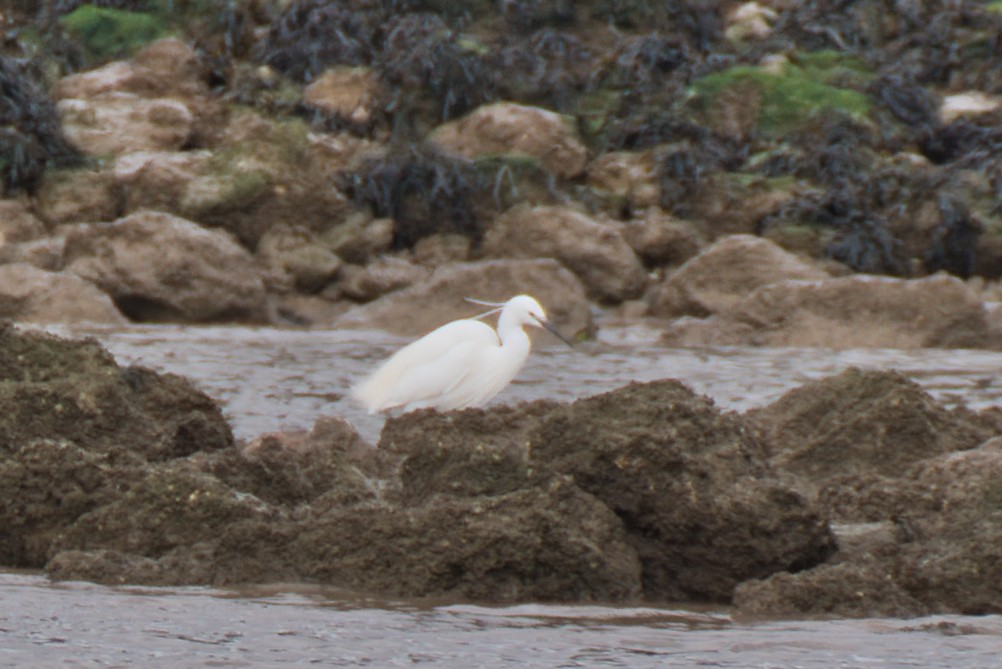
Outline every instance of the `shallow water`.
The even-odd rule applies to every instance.
[[[784,621],[735,621],[726,610],[534,605],[495,607],[370,599],[330,589],[290,586],[225,591],[196,588],[113,588],[77,583],[52,584],[40,575],[0,572],[0,667],[128,667],[428,666],[467,669],[475,667],[861,667],[951,667],[959,669],[1002,669],[1002,617],[937,617],[912,620]],[[650,345],[642,332],[606,329],[603,341],[569,350],[562,347],[538,347],[518,380],[496,400],[506,402],[546,397],[567,400],[608,390],[630,381],[677,377],[724,408],[741,410],[766,404],[804,381],[833,374],[849,366],[900,370],[943,400],[979,408],[1001,403],[1002,353],[985,351],[764,349],[739,348],[676,350]],[[379,333],[215,327],[201,328],[159,326],[122,329],[56,329],[60,334],[95,336],[122,361],[186,375],[221,402],[239,437],[283,429],[308,428],[322,414],[350,418],[368,440],[375,442],[382,420],[365,415],[342,397],[351,383],[404,341]]]
[[[750,348],[672,349],[650,344],[620,345],[613,343],[644,337],[642,332],[606,329],[605,340],[568,349],[562,345],[537,346],[516,381],[493,401],[507,403],[546,397],[566,401],[616,388],[630,382],[677,377],[696,391],[711,396],[720,407],[740,411],[767,404],[805,381],[829,376],[853,365],[865,368],[896,369],[921,384],[939,399],[978,408],[1002,403],[1002,352],[970,350],[854,350]],[[347,417],[369,441],[376,442],[383,419],[368,416],[344,397],[350,385],[407,340],[376,332],[348,331],[297,331],[261,328],[155,326],[124,329],[53,329],[57,333],[74,336],[93,335],[123,363],[136,363],[187,376],[224,404],[226,414],[240,438],[291,428],[309,428],[321,414]]]

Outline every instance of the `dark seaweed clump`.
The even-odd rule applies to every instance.
[[[387,112],[408,114],[426,112],[433,122],[447,120],[495,98],[494,72],[473,45],[469,45],[436,14],[402,12],[398,17],[396,3],[332,3],[321,0],[295,0],[274,24],[259,50],[258,59],[296,81],[308,82],[333,65],[365,65],[375,67],[398,94],[387,106]]]
[[[62,133],[60,120],[55,108],[41,87],[29,74],[26,67],[12,58],[0,54],[0,179],[4,194],[34,190],[45,170],[51,167],[73,165],[82,162],[82,156],[67,141]]]
[[[385,156],[369,161],[353,174],[345,175],[343,187],[358,204],[369,206],[376,216],[393,218],[395,222],[394,244],[395,248],[409,248],[421,239],[436,233],[458,233],[469,237],[477,243],[484,233],[484,220],[477,212],[476,205],[490,191],[486,180],[469,162],[444,155],[430,148],[414,145],[392,147]]]

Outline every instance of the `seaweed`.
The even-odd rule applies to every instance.
[[[587,89],[592,72],[593,52],[578,38],[568,32],[547,28],[525,37],[517,34],[504,36],[503,41],[490,60],[491,67],[506,74],[497,81],[498,97],[527,104],[541,105],[562,113],[573,113],[579,111],[578,104],[581,93]]]
[[[573,25],[577,19],[574,0],[502,0],[499,4],[501,16],[510,30],[527,32],[547,28],[559,28]]]
[[[328,66],[337,64],[366,65],[371,63],[376,49],[374,42],[378,24],[371,15],[349,9],[341,3],[324,0],[294,0],[286,10],[274,23],[259,48],[257,56],[259,61],[300,82],[310,81]]]
[[[952,194],[941,194],[937,202],[940,217],[940,221],[933,233],[931,242],[923,259],[923,263],[927,272],[945,271],[966,279],[970,277],[974,266],[977,241],[984,229],[983,225],[972,217],[964,202]]]
[[[449,157],[429,147],[417,145],[392,147],[385,156],[368,161],[353,173],[342,175],[341,187],[360,205],[371,207],[377,217],[391,217],[395,221],[394,248],[410,248],[421,239],[436,233],[456,233],[465,235],[477,243],[482,239],[485,225],[475,210],[475,202],[490,193],[490,186],[470,162]]]
[[[0,54],[0,180],[5,194],[21,191],[33,192],[45,171],[51,167],[68,167],[81,164],[84,158],[63,136],[59,117],[55,108],[40,86],[28,76],[26,68],[10,57]]]
[[[484,58],[471,46],[464,45],[439,17],[433,14],[414,13],[392,20],[384,26],[385,33],[379,55],[379,65],[387,81],[399,87],[399,99],[390,107],[419,107],[421,97],[430,102],[438,121],[445,121],[460,115],[481,104],[494,100],[496,96],[494,73]]]

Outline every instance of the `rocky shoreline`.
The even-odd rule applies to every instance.
[[[497,301],[525,291],[538,296],[569,334],[588,338],[596,329],[590,313],[598,305],[620,317],[649,319],[672,346],[708,344],[915,347],[997,347],[1002,326],[996,282],[1002,275],[998,161],[991,159],[1002,116],[1002,84],[988,52],[1002,30],[999,4],[967,1],[944,7],[805,1],[667,3],[660,10],[641,3],[474,3],[458,12],[434,3],[328,2],[321,0],[161,3],[155,0],[66,1],[42,10],[16,6],[1,17],[13,40],[4,45],[0,77],[11,92],[0,111],[11,132],[0,140],[9,159],[0,162],[0,317],[30,322],[236,322],[293,326],[386,328],[409,334],[466,313],[462,295]],[[399,309],[416,303],[437,306],[419,325]],[[937,56],[945,43],[964,46],[964,57],[945,61]]]
[[[741,615],[913,616],[931,613],[985,614],[1002,612],[996,552],[1000,531],[997,490],[1002,418],[997,410],[948,409],[896,373],[855,370],[806,384],[765,407],[742,414],[722,411],[675,380],[636,384],[567,404],[546,401],[443,414],[426,410],[388,419],[377,445],[367,444],[343,418],[322,417],[309,432],[277,433],[237,443],[215,403],[182,378],[137,367],[121,368],[95,341],[71,341],[6,325],[0,331],[0,402],[8,409],[0,420],[0,525],[0,565],[44,570],[53,578],[156,585],[312,582],[392,596],[481,601],[730,602]]]

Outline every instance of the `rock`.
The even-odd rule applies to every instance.
[[[542,206],[536,207],[516,206],[498,218],[488,231],[483,244],[483,254],[492,257],[517,258],[555,258],[580,277],[590,294],[603,301],[617,302],[639,296],[646,285],[647,275],[636,255],[624,240],[617,226],[601,223],[573,209],[559,206]]]
[[[192,135],[195,120],[190,110],[180,101],[166,98],[146,99],[133,94],[117,92],[90,99],[64,99],[57,104],[65,137],[79,150],[92,156],[115,155],[142,150],[177,150],[186,144]]]
[[[343,264],[338,256],[312,234],[300,228],[274,226],[262,237],[257,248],[257,256],[267,268],[284,276],[289,284],[301,291],[309,293],[319,292],[338,274]]]
[[[349,216],[341,223],[325,231],[322,237],[339,257],[350,263],[364,265],[377,256],[390,250],[393,240],[395,223],[391,218],[369,219],[360,213]]]
[[[379,448],[403,457],[399,469],[402,502],[407,505],[422,504],[439,495],[466,497],[502,495],[534,486],[539,482],[530,462],[529,435],[542,418],[558,406],[555,402],[539,401],[515,406],[500,405],[488,411],[469,410],[458,412],[416,411],[387,419],[379,439]]]
[[[653,152],[611,151],[600,155],[589,163],[587,173],[587,182],[590,187],[610,193],[624,200],[633,209],[643,209],[659,206],[661,196],[660,180]]]
[[[30,204],[27,200],[17,199],[0,199],[0,248],[7,244],[29,242],[41,238],[47,234],[47,230],[44,224],[32,213]]]
[[[621,228],[622,237],[647,266],[652,267],[679,265],[696,255],[700,248],[700,242],[691,228],[682,222],[664,214],[659,208],[650,208],[641,217],[626,222]]]
[[[422,266],[436,267],[447,264],[468,261],[471,255],[471,240],[468,236],[460,234],[437,233],[423,238],[417,241],[412,250],[414,261]]]
[[[250,493],[269,504],[290,509],[308,504],[318,508],[322,506],[345,506],[377,501],[382,489],[388,487],[377,479],[387,479],[390,472],[386,455],[364,442],[347,420],[324,416],[308,431],[266,434],[256,438],[242,448],[196,454],[192,459],[199,469],[213,475],[234,489]]]
[[[120,309],[135,320],[165,320],[195,322],[218,320],[262,321],[265,313],[265,291],[252,255],[223,232],[204,229],[189,221],[162,212],[142,211],[113,222],[73,227],[67,236],[65,256],[66,269],[92,282],[111,295]]]
[[[179,546],[189,549],[199,543],[217,537],[226,527],[245,521],[270,519],[274,513],[273,509],[255,497],[230,488],[215,477],[198,470],[188,462],[176,461],[156,468],[137,481],[113,501],[83,514],[56,542],[55,550],[79,550],[108,549],[128,554],[156,558]]]
[[[447,265],[437,268],[429,278],[408,288],[396,291],[367,304],[351,310],[336,322],[338,328],[381,329],[407,336],[419,336],[454,319],[473,316],[479,308],[465,301],[465,296],[491,301],[504,301],[518,294],[527,293],[537,298],[547,311],[548,317],[565,336],[572,337],[592,331],[591,312],[582,286],[576,277],[554,260],[538,259],[534,260],[495,260]]]
[[[797,570],[824,562],[836,548],[825,521],[808,501],[780,482],[766,463],[766,453],[734,416],[721,414],[707,398],[699,397],[676,381],[666,381],[634,385],[578,401],[549,413],[527,439],[531,463],[571,476],[577,485],[606,503],[623,521],[643,564],[645,596],[652,599],[729,601],[734,588],[739,582],[786,570]]]
[[[904,494],[896,498],[892,490],[883,507],[884,517],[892,521],[895,531],[876,542],[865,542],[858,546],[846,542],[834,562],[795,574],[778,574],[761,581],[750,581],[738,587],[734,603],[741,613],[762,615],[821,614],[861,617],[880,615],[911,617],[933,613],[996,614],[1002,610],[1002,593],[996,549],[1002,538],[1002,524],[994,510],[998,494],[998,478],[1002,471],[1002,452],[997,437],[972,450],[942,453],[895,472]]]
[[[426,279],[432,273],[428,269],[414,264],[402,258],[385,256],[371,262],[364,267],[346,265],[336,286],[342,294],[356,301],[368,302],[387,294],[407,287]]]
[[[28,242],[0,244],[0,264],[24,263],[51,272],[61,271],[63,264],[63,254],[65,243],[65,237],[60,236]]]
[[[372,122],[376,113],[382,108],[387,93],[378,73],[369,67],[337,66],[326,70],[303,90],[303,100],[306,105],[331,114],[335,114],[352,123],[366,126]]]
[[[807,383],[789,392],[769,406],[749,413],[749,417],[761,426],[765,439],[773,445],[774,463],[777,467],[800,474],[815,482],[823,482],[830,477],[864,472],[894,477],[914,463],[947,452],[975,447],[988,436],[984,429],[962,415],[946,410],[915,383],[894,372],[868,371],[851,368],[839,375]]]
[[[726,22],[725,37],[732,42],[742,42],[752,40],[761,40],[770,36],[772,32],[772,24],[778,17],[777,12],[769,7],[761,5],[757,2],[746,2],[739,5],[727,13]]]
[[[873,347],[884,348],[955,347],[977,347],[987,343],[990,330],[984,306],[973,290],[957,278],[943,274],[911,280],[861,275],[825,279],[820,281],[784,281],[763,286],[749,295],[731,310],[735,319],[752,325],[763,333],[762,343],[775,346],[823,346],[835,348]]]
[[[532,157],[553,173],[570,179],[584,172],[587,160],[587,150],[578,138],[569,119],[553,112],[544,109],[507,102],[498,102],[479,107],[462,118],[441,125],[431,135],[429,140],[446,151],[470,158],[514,153]]]
[[[199,181],[207,176],[212,170],[213,153],[205,150],[179,152],[169,151],[136,151],[119,156],[110,171],[121,193],[122,207],[125,212],[129,213],[143,209],[150,209],[183,215],[185,202],[189,199],[189,190],[197,189]]]
[[[49,323],[73,323],[86,322],[125,325],[128,321],[115,306],[110,297],[91,283],[75,275],[47,271],[26,263],[0,264],[0,317],[22,322]]]
[[[47,171],[36,194],[36,208],[39,216],[51,225],[83,223],[114,220],[121,212],[123,205],[123,197],[115,178],[106,171],[96,171],[88,169]]]
[[[497,602],[530,601],[634,601],[641,593],[639,564],[635,553],[628,543],[620,520],[602,504],[567,481],[554,480],[547,485],[489,497],[441,498],[432,503],[412,508],[391,509],[376,507],[330,513],[297,531],[286,550],[304,557],[314,566],[309,579],[335,583],[354,590],[398,596],[431,596]]]
[[[944,123],[950,123],[962,118],[970,118],[997,111],[1002,107],[1002,97],[987,94],[980,91],[967,91],[945,96],[941,102],[939,112],[940,120]]]
[[[63,531],[85,513],[110,502],[117,497],[117,477],[140,476],[141,456],[124,451],[112,459],[105,453],[92,451],[64,439],[35,437],[28,434],[10,434],[9,425],[4,425],[4,438],[0,445],[0,519],[4,529],[4,541],[0,543],[0,565],[40,568],[45,565],[51,549]],[[38,410],[44,406],[44,394],[36,387],[33,398]]]
[[[117,149],[113,154],[146,148],[178,148],[177,138],[183,135],[195,144],[209,144],[225,114],[222,104],[213,98],[203,77],[199,57],[191,47],[179,39],[169,38],[151,42],[129,61],[116,61],[96,69],[64,77],[53,88],[53,96],[61,113],[64,109],[68,112],[70,124],[77,126],[67,136],[78,135],[95,153],[100,154],[102,146]],[[109,123],[132,134],[116,137],[109,133]],[[143,137],[143,128],[155,129],[156,136]]]
[[[37,332],[21,332],[9,325],[0,325],[0,369],[5,380],[0,386],[0,403],[5,409],[0,418],[0,457],[19,445],[39,439],[72,441],[82,448],[97,453],[133,453],[152,462],[183,457],[200,450],[210,451],[233,446],[232,434],[215,402],[183,378],[171,374],[162,375],[141,367],[120,368],[109,353],[93,340],[77,341],[63,339]]]
[[[742,346],[761,345],[763,334],[752,325],[723,317],[712,316],[707,318],[696,318],[684,316],[664,325],[661,331],[660,342],[665,346],[684,348],[696,348],[714,346]]]
[[[688,315],[701,317],[730,312],[755,288],[790,279],[821,279],[827,277],[827,273],[767,240],[748,235],[731,235],[721,239],[687,262],[669,276],[666,281],[652,290],[648,298],[652,315],[675,317]]]

